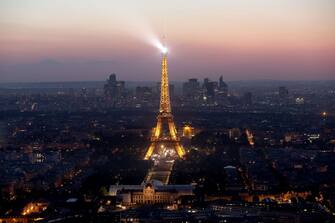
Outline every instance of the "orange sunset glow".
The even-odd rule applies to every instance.
[[[138,80],[139,74],[143,80],[158,79],[156,64],[147,61],[157,60],[157,50],[153,45],[154,40],[165,34],[170,50],[172,69],[171,79],[182,80],[193,75],[223,75],[229,80],[252,79],[328,79],[334,78],[335,38],[335,28],[334,2],[325,0],[291,1],[214,1],[175,1],[163,3],[155,1],[100,1],[98,5],[88,1],[64,1],[50,2],[41,0],[24,2],[8,1],[1,2],[0,68],[1,76],[0,81],[34,81],[40,79],[44,81],[71,80],[99,80],[112,70],[120,74],[124,80]]]

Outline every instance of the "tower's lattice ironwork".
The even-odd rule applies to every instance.
[[[171,112],[171,106],[169,92],[168,72],[167,61],[167,52],[163,52],[162,56],[161,73],[161,82],[160,103],[159,112],[157,116],[157,123],[155,128],[153,128],[151,139],[151,143],[145,155],[144,159],[148,159],[155,153],[159,153],[160,150],[166,148],[173,148],[181,159],[185,154],[185,150],[180,144],[180,140],[177,134],[177,131],[173,120],[173,116]]]

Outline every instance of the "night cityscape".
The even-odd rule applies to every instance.
[[[38,0],[34,3],[0,2],[0,26],[4,31],[0,43],[0,223],[143,222],[159,222],[286,223],[335,223],[335,45],[334,14],[329,14],[335,4],[325,0],[294,4],[287,0],[278,5],[259,0],[250,5],[239,0],[234,4],[211,1],[190,5],[173,0],[170,4],[144,0],[144,6],[129,0],[125,3],[102,1],[98,3],[60,1],[56,3]],[[159,20],[162,13],[175,12],[164,18],[169,22],[163,25],[159,22],[151,27],[156,33],[151,45],[143,44],[142,38],[135,39],[129,30],[135,28],[139,36],[149,31],[139,15],[145,11],[152,20]],[[245,29],[208,32],[207,27],[214,23],[219,27],[227,25],[228,21],[213,20],[215,16],[228,20],[235,25],[241,24]],[[259,32],[257,39],[245,30],[259,31],[257,25],[268,26],[268,20],[283,26],[281,33],[274,28]],[[258,19],[229,11],[224,17],[225,7],[251,13]],[[289,13],[287,20],[276,16],[277,10]],[[190,17],[200,26],[194,31]],[[204,18],[197,18],[196,13],[201,8]],[[298,44],[290,35],[302,38]],[[290,29],[296,26],[301,28],[290,34]],[[211,44],[218,44],[216,55]],[[201,39],[201,44],[195,48],[193,44]],[[189,37],[184,33],[188,24]],[[308,29],[312,36],[305,37]],[[273,37],[276,32],[283,38]],[[158,11],[150,15],[149,9]],[[184,34],[190,45],[185,44]],[[116,19],[109,23],[106,19]]]

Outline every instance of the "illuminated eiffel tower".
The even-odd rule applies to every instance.
[[[163,47],[162,50],[161,86],[160,99],[160,105],[159,112],[157,116],[157,124],[155,128],[153,128],[151,139],[151,143],[145,155],[144,159],[148,159],[154,154],[159,154],[166,148],[170,149],[174,149],[174,150],[181,159],[185,155],[185,151],[181,145],[180,146],[180,141],[177,135],[177,131],[173,120],[173,116],[171,112],[171,106],[169,92],[168,72],[167,61],[167,48]]]

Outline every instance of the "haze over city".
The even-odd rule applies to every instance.
[[[0,223],[155,223],[159,222],[180,223],[210,223],[214,222],[237,223],[335,223],[335,0],[183,0],[107,0],[93,1],[1,0],[0,5]]]
[[[31,1],[14,1],[4,0],[0,4],[0,82],[39,82],[105,80],[109,73],[116,72],[120,79],[130,81],[158,81],[160,77],[160,53],[154,46],[154,41],[166,34],[166,41],[169,48],[169,59],[170,80],[183,81],[194,76],[201,78],[208,77],[216,80],[222,74],[225,80],[257,80],[261,79],[284,80],[326,80],[335,78],[335,13],[335,2],[330,0],[298,0],[293,2],[289,0],[273,1],[260,0],[246,1],[223,1],[219,0],[201,1],[129,1],[45,1],[41,0]]]

